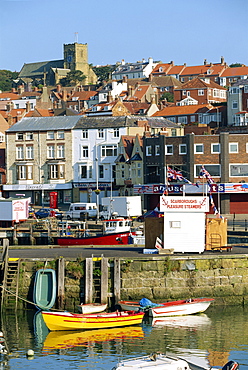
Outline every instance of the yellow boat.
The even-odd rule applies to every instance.
[[[87,330],[82,332],[76,331],[53,331],[48,334],[44,342],[43,347],[43,351],[47,351],[55,349],[65,349],[80,346],[84,346],[90,342],[104,342],[114,340],[121,340],[131,338],[144,338],[144,332],[140,326],[127,326],[129,327],[115,328],[102,329],[94,330]]]
[[[49,330],[53,331],[60,330],[73,330],[96,329],[109,328],[126,326],[140,324],[142,321],[144,314],[144,312],[125,311],[117,312],[89,314],[79,314],[67,312],[60,312],[42,311],[42,315],[45,322]]]

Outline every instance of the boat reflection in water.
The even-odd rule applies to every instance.
[[[144,333],[141,327],[135,326],[128,326],[130,327],[114,328],[93,330],[81,331],[53,331],[48,334],[44,342],[43,347],[43,351],[48,352],[54,349],[65,349],[80,346],[86,346],[95,342],[120,341],[124,340],[127,341],[130,339],[144,338]]]
[[[196,329],[201,328],[206,326],[210,326],[212,322],[210,318],[205,314],[200,314],[198,315],[188,315],[173,317],[162,317],[150,319],[150,323],[153,327],[157,327],[164,326],[176,328],[191,328],[195,330]]]

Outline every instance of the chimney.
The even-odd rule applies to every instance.
[[[207,59],[204,59],[204,65],[207,65]]]
[[[128,97],[132,97],[133,95],[133,88],[130,84],[128,87]]]
[[[153,58],[149,57],[148,59],[148,63],[151,64],[153,63]]]
[[[11,89],[12,93],[16,93],[16,89],[14,88]]]
[[[139,82],[136,82],[135,87],[136,89],[139,88],[140,84]]]
[[[108,92],[107,101],[109,103],[113,101],[113,96],[112,98],[111,92]]]
[[[36,85],[33,90],[33,91],[37,92],[38,91],[38,87]]]
[[[223,55],[221,58],[221,65],[224,65],[225,63]]]
[[[173,67],[174,65],[174,61],[171,61],[170,63]]]
[[[8,114],[7,118],[7,122],[8,122],[10,128],[13,124],[13,118],[11,114]]]
[[[9,102],[6,104],[6,108],[7,112],[10,112],[13,108],[13,102]]]
[[[151,95],[151,104],[156,104],[155,97],[154,95]]]
[[[123,83],[127,83],[127,76],[125,76],[127,75],[123,76],[123,80],[122,81]]]
[[[125,61],[126,60],[122,59],[121,64],[124,65],[125,65]]]
[[[28,113],[30,110],[30,104],[29,100],[26,104],[26,112]]]
[[[25,86],[21,85],[19,86],[18,87],[18,94],[21,95],[24,91],[24,87]]]
[[[63,101],[67,101],[67,92],[68,91],[64,90],[62,92],[62,99]]]
[[[57,92],[60,93],[61,91],[61,85],[57,85]]]

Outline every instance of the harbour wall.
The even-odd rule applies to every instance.
[[[77,304],[105,301],[113,308],[121,300],[139,300],[144,297],[154,302],[160,302],[168,300],[186,299],[197,297],[210,297],[215,299],[214,305],[248,305],[248,255],[230,255],[214,254],[210,256],[199,255],[185,256],[168,255],[164,256],[152,255],[132,259],[118,258],[79,258],[75,260],[66,260],[61,256],[56,259],[19,259],[18,290],[18,301],[17,308],[34,308],[33,299],[34,278],[37,270],[41,268],[54,268],[57,273],[57,280],[61,282],[57,290],[57,302],[54,308],[70,310],[77,312]],[[4,263],[2,263],[2,276],[4,276]],[[15,288],[8,288],[14,292]],[[4,299],[2,305],[6,305]]]

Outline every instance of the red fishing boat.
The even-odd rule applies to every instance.
[[[90,235],[85,229],[80,237],[71,235],[63,236],[59,236],[57,239],[57,244],[61,246],[78,245],[121,245],[132,244],[133,240],[132,236],[135,236],[135,233],[131,232],[131,227],[132,221],[128,219],[120,218],[113,219],[104,221],[103,226],[103,234]]]

